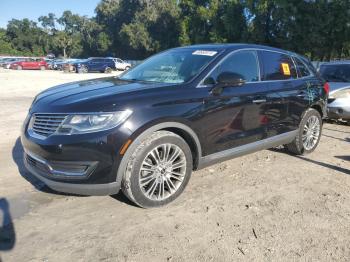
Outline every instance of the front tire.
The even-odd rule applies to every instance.
[[[294,154],[299,155],[303,155],[308,154],[314,151],[318,145],[321,137],[322,129],[322,119],[320,114],[317,110],[310,108],[304,114],[299,126],[299,130],[297,135],[295,139],[291,143],[286,145],[287,150]]]
[[[79,70],[76,70],[77,72],[82,73],[88,73],[89,72],[89,68],[86,66],[84,65],[83,64]]]
[[[181,194],[188,183],[192,172],[192,156],[191,151],[187,143],[179,136],[171,132],[165,131],[157,131],[144,140],[135,150],[130,157],[122,182],[122,189],[124,194],[132,201],[139,206],[144,208],[157,207],[162,206],[171,202],[177,198]]]

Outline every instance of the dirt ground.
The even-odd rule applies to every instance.
[[[316,151],[306,157],[291,156],[282,149],[266,150],[219,164],[194,173],[187,188],[180,198],[166,207],[145,210],[134,206],[122,195],[99,197],[82,197],[66,195],[53,192],[31,177],[23,168],[22,149],[19,139],[20,128],[33,97],[40,91],[56,84],[88,78],[104,77],[104,74],[67,74],[60,72],[20,71],[0,70],[0,224],[0,261],[142,261],[350,261],[350,126],[335,124],[325,124],[322,139]]]

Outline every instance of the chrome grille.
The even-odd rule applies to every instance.
[[[34,114],[32,118],[31,123],[29,128],[35,133],[39,135],[47,137],[55,132],[62,123],[66,117],[68,115],[62,114]]]

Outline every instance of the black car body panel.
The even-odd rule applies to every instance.
[[[307,108],[314,107],[325,117],[327,96],[323,88],[323,83],[316,74],[289,80],[248,82],[240,87],[224,88],[220,94],[212,94],[213,86],[202,86],[202,81],[228,54],[241,50],[246,50],[279,52],[292,57],[298,57],[296,54],[273,48],[255,45],[233,44],[231,45],[200,45],[185,48],[218,50],[218,56],[196,76],[186,83],[176,84],[121,80],[113,77],[70,83],[47,89],[36,97],[30,109],[28,117],[24,124],[21,139],[26,152],[48,162],[86,162],[97,163],[96,167],[88,176],[81,179],[70,179],[47,175],[45,181],[53,181],[58,183],[82,185],[94,185],[99,186],[105,184],[107,189],[96,192],[87,189],[86,194],[103,194],[116,193],[120,187],[120,175],[125,167],[123,160],[128,154],[120,154],[121,150],[128,140],[135,141],[155,128],[171,130],[183,136],[190,145],[194,154],[194,168],[201,168],[219,159],[221,152],[226,152],[225,156],[243,154],[261,149],[278,142],[284,143],[290,140],[298,127],[302,116]],[[52,135],[42,139],[31,136],[28,130],[29,121],[32,115],[38,113],[64,114],[100,112],[113,112],[128,109],[133,110],[132,115],[121,125],[109,130],[92,133],[75,135]],[[84,193],[74,188],[66,191]],[[55,184],[53,189],[65,190]],[[240,152],[229,152],[236,147]],[[29,167],[33,173],[33,167]],[[264,141],[263,145],[258,143]]]

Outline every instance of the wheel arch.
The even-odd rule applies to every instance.
[[[119,165],[117,173],[116,181],[120,186],[125,171],[127,166],[128,160],[133,152],[142,141],[152,133],[157,131],[164,130],[172,132],[178,135],[186,141],[190,148],[192,153],[193,161],[193,169],[196,170],[198,166],[200,158],[202,157],[202,150],[199,138],[198,137],[191,127],[185,124],[178,122],[168,121],[170,122],[164,122],[153,125],[140,132],[135,132],[135,137],[123,156]]]
[[[317,104],[314,105],[310,107],[313,109],[314,109],[320,113],[322,120],[324,117],[324,116],[321,106]]]
[[[326,113],[327,115],[325,108],[324,110],[325,106],[323,104],[319,103],[315,103],[313,104],[308,108],[310,108],[314,109],[320,113],[322,119],[324,119],[326,117]]]

